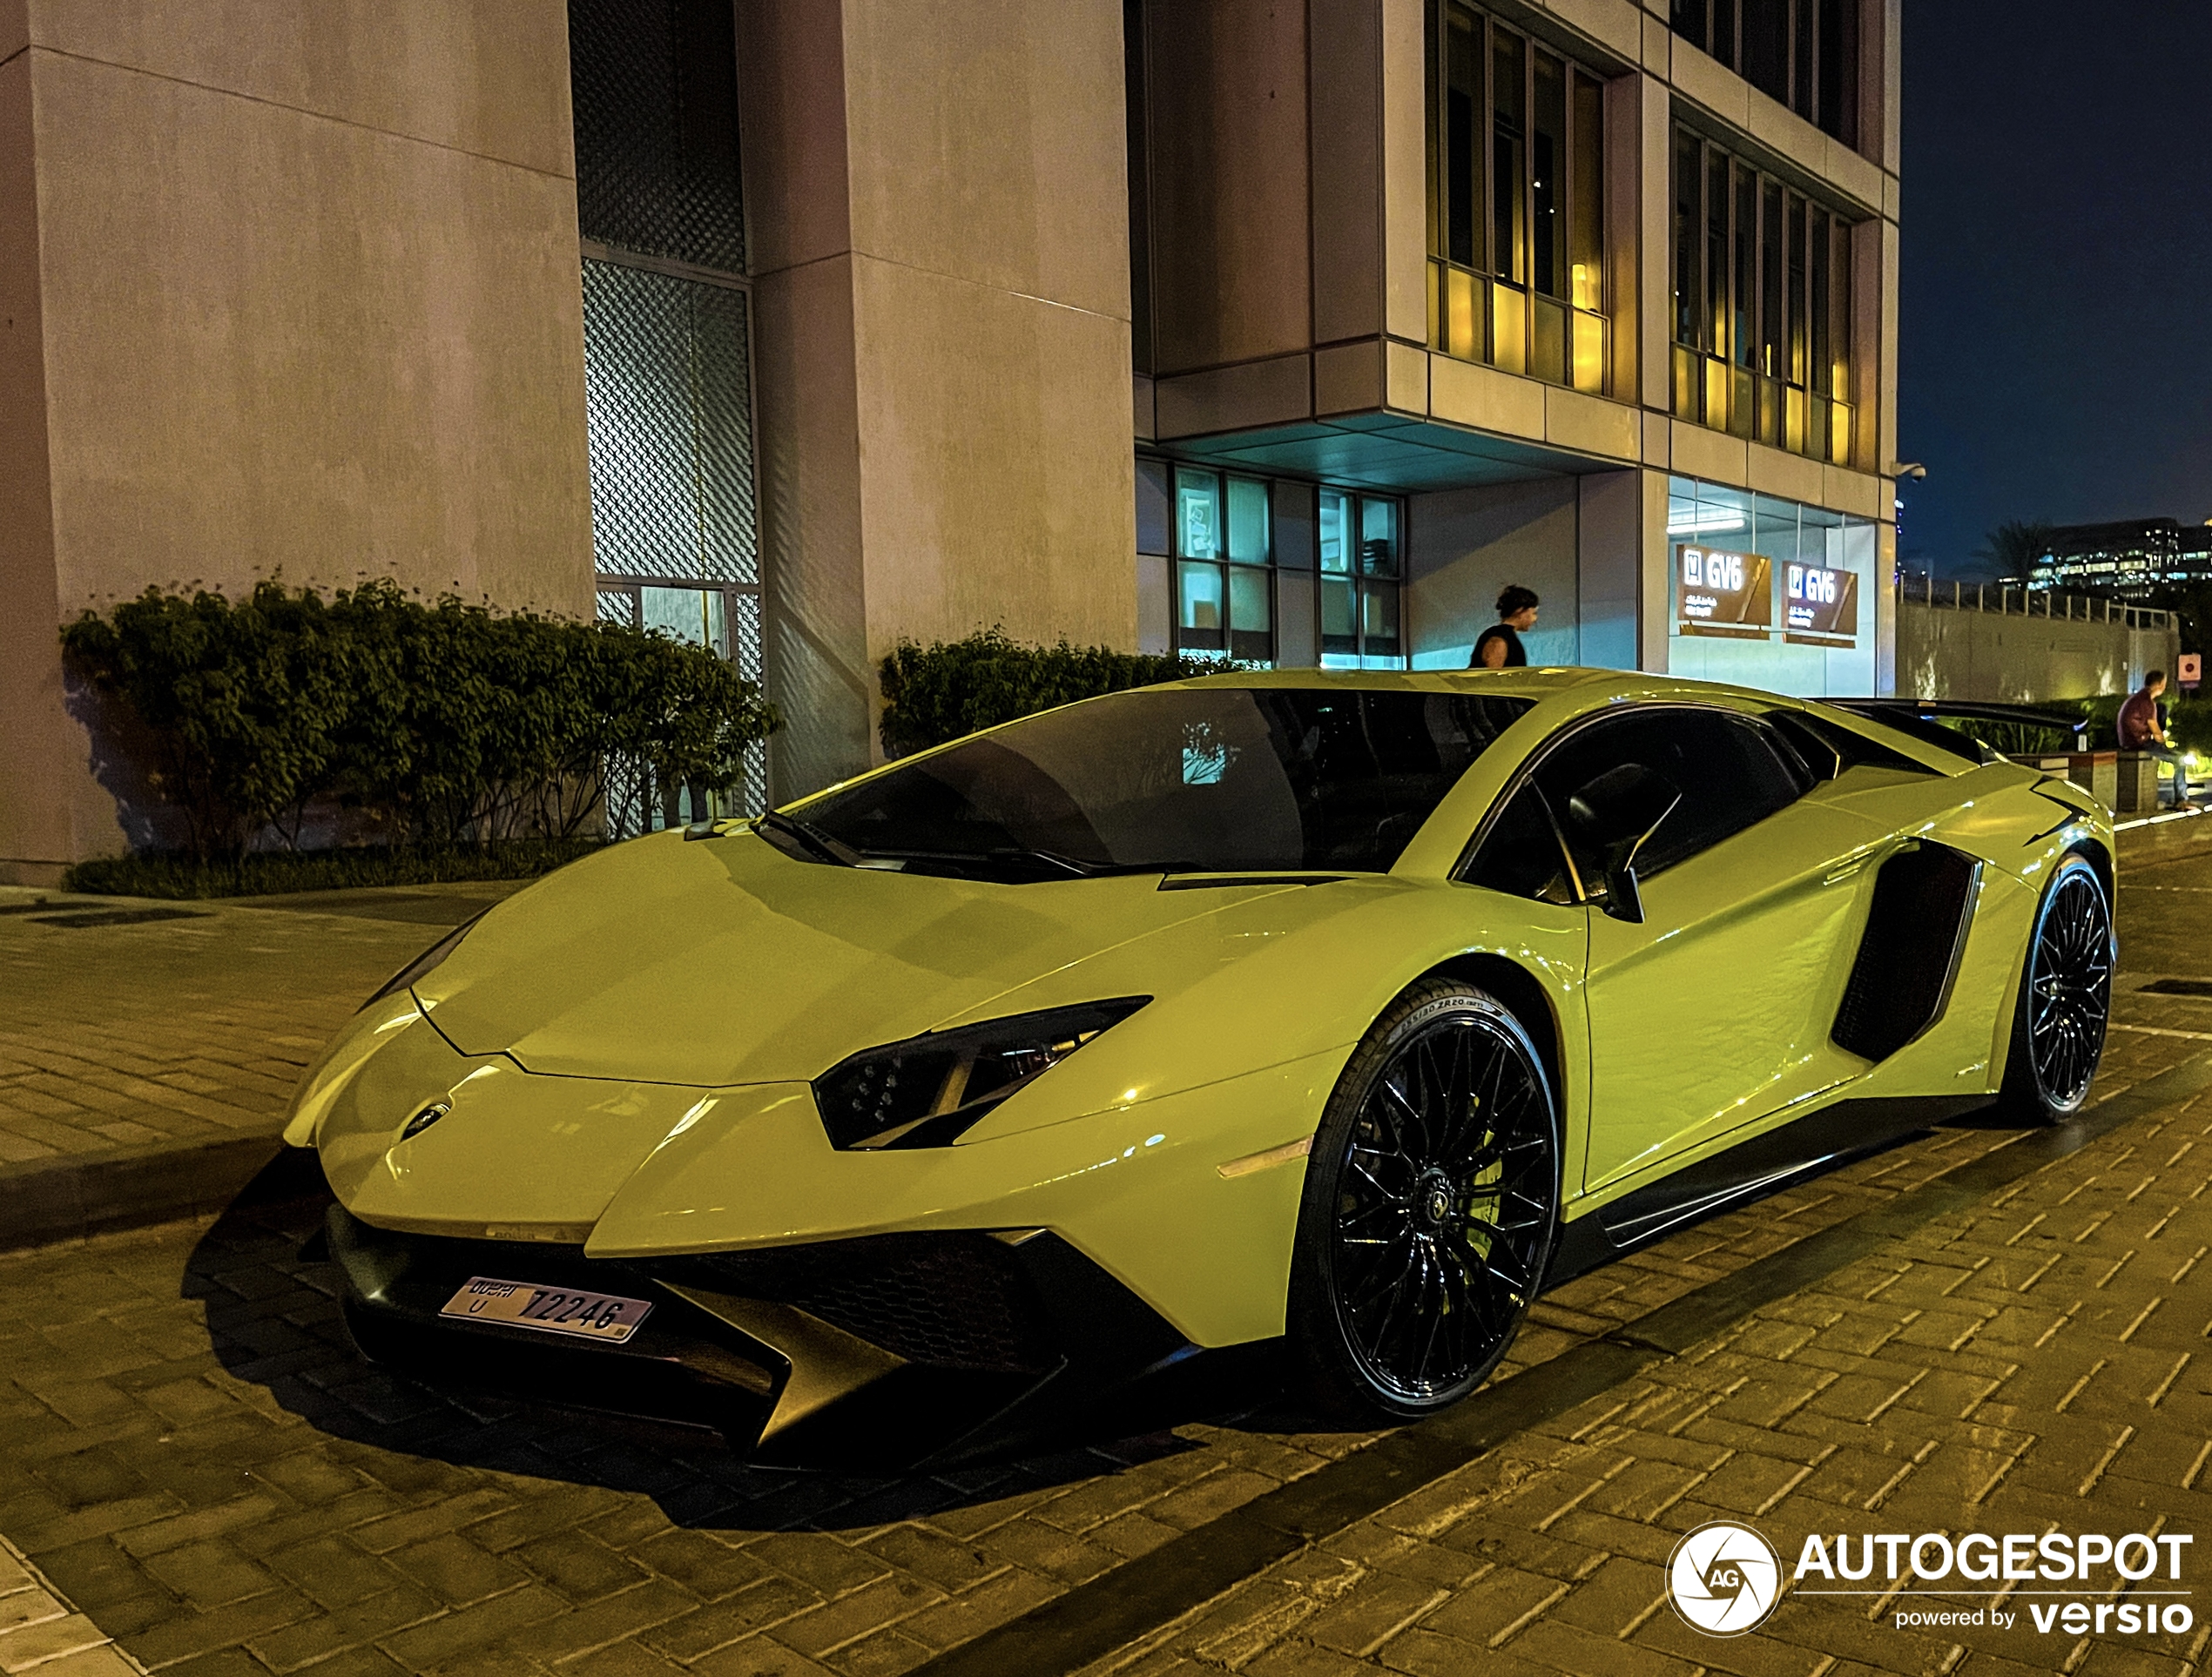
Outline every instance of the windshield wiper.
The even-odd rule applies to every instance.
[[[811,853],[815,859],[849,867],[861,866],[866,859],[862,852],[846,845],[821,828],[779,812],[771,811],[758,818],[754,825],[782,836]]]
[[[1171,865],[1157,863],[1129,864],[1096,861],[1038,847],[1008,845],[974,851],[948,851],[892,848],[872,849],[868,856],[900,859],[911,865],[959,869],[1008,869],[1047,871],[1072,879],[1165,872]]]

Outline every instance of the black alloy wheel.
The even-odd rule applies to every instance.
[[[2040,902],[2029,944],[2001,1101],[2013,1116],[2028,1122],[2059,1122],[2080,1109],[2087,1098],[2106,1037],[2115,954],[2111,911],[2102,881],[2087,859],[2076,853],[2063,859]]]
[[[1290,1329],[1318,1396],[1328,1409],[1369,1418],[1413,1419],[1448,1405],[1474,1390],[1504,1355],[1539,1287],[1556,1231],[1560,1193],[1558,1115],[1549,1078],[1526,1028],[1491,995],[1460,982],[1425,981],[1393,1006],[1355,1052],[1329,1102],[1309,1165],[1293,1262]]]

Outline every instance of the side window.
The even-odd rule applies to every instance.
[[[1521,898],[1566,905],[1578,900],[1562,843],[1541,791],[1533,782],[1526,782],[1514,793],[1462,876],[1470,883]]]
[[[1663,776],[1683,798],[1645,845],[1637,860],[1638,876],[1647,879],[1698,853],[1791,805],[1815,784],[1801,758],[1763,725],[1749,717],[1710,710],[1669,707],[1637,711],[1596,724],[1570,738],[1541,764],[1534,779],[1555,810],[1563,812],[1574,792],[1597,775],[1626,763],[1639,764]],[[1596,877],[1595,859],[1576,857],[1587,881]]]

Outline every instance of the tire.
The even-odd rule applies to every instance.
[[[1999,1105],[2001,1115],[2022,1125],[2061,1123],[2082,1108],[2092,1085],[2106,1036],[2114,956],[2111,910],[2101,879],[2087,859],[2076,852],[2063,859],[2042,894],[2028,941]]]
[[[1310,1156],[1293,1255],[1288,1314],[1290,1336],[1315,1398],[1327,1412],[1347,1418],[1400,1422],[1421,1418],[1473,1392],[1507,1351],[1540,1283],[1558,1229],[1561,1142],[1558,1106],[1541,1056],[1520,1020],[1492,996],[1461,981],[1424,980],[1392,1004],[1353,1053],[1329,1101]]]

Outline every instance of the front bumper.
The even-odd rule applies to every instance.
[[[1069,1244],[1044,1230],[1008,1236],[971,1231],[898,1234],[711,1256],[618,1259],[589,1258],[581,1246],[406,1234],[375,1228],[333,1204],[326,1229],[347,1325],[365,1356],[429,1383],[476,1386],[522,1398],[716,1429],[744,1456],[775,1465],[876,1469],[934,1465],[1041,1446],[1082,1427],[1138,1388],[1171,1378],[1196,1358],[1194,1349],[1158,1314]],[[439,1309],[474,1275],[648,1299],[655,1308],[627,1343],[608,1345],[500,1323],[443,1318]]]

